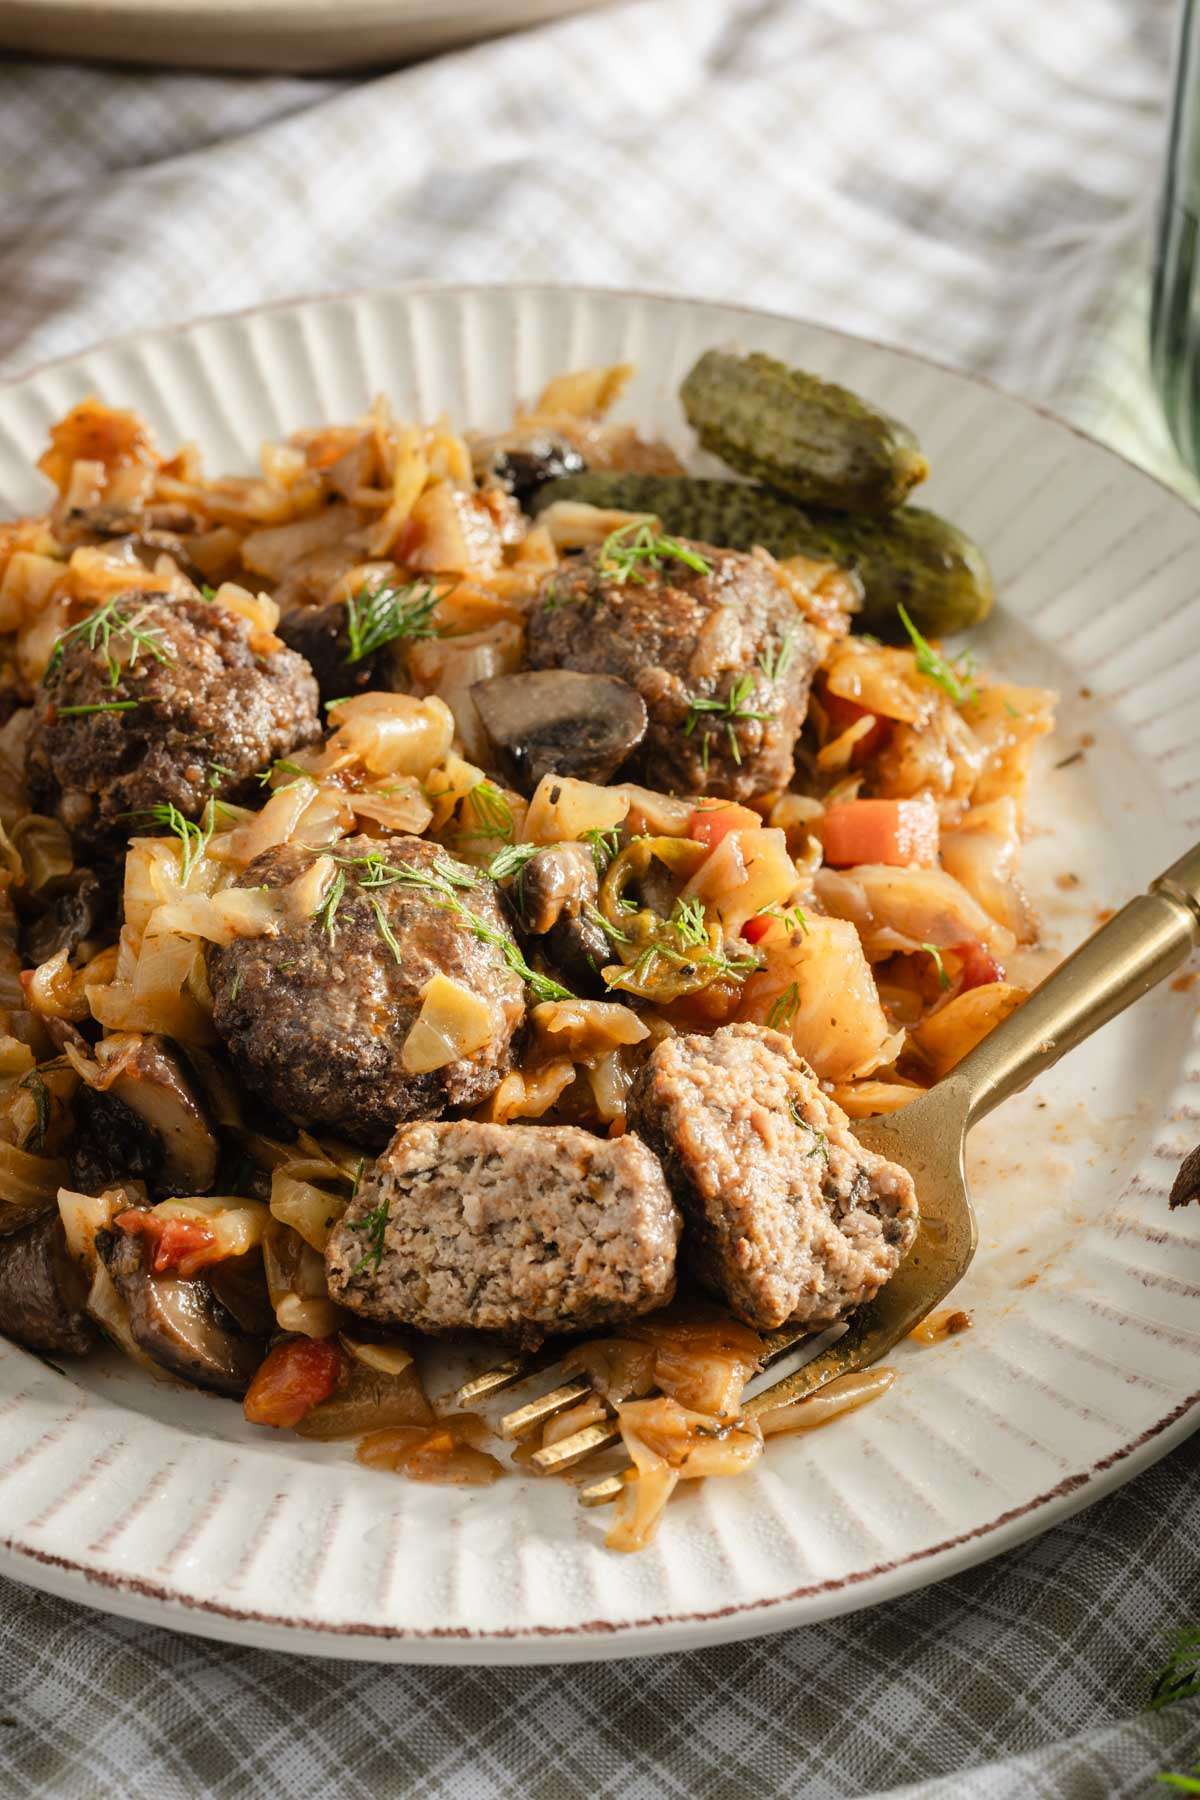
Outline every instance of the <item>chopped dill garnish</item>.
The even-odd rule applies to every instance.
[[[345,695],[329,700],[323,703],[325,712],[328,712],[346,703],[355,696],[349,695]]]
[[[1178,1701],[1200,1696],[1200,1629],[1193,1627],[1182,1632],[1175,1641],[1167,1663],[1155,1679],[1148,1703],[1150,1709],[1159,1710]]]
[[[344,662],[353,664],[365,659],[395,640],[406,638],[411,640],[435,638],[443,633],[432,622],[432,615],[442,596],[430,583],[415,581],[400,585],[384,585],[373,590],[363,588],[346,599],[346,621],[350,649]]]
[[[943,958],[940,949],[931,943],[923,942],[921,947],[932,959],[936,969],[939,987],[943,991],[948,990],[952,984],[951,979],[945,968]]]
[[[379,934],[385,944],[391,952],[397,964],[401,964],[403,959],[399,943],[387,919],[380,901],[373,896],[369,900],[375,916]]]
[[[287,759],[277,759],[266,769],[258,773],[256,778],[261,786],[267,787],[277,772],[289,775],[294,778],[316,779],[310,773],[299,765]]]
[[[58,717],[79,716],[104,713],[123,713],[136,709],[141,703],[137,700],[128,700],[92,703],[67,706],[57,706],[55,710]]]
[[[618,826],[607,830],[599,828],[590,828],[581,833],[581,839],[590,845],[598,879],[602,879],[611,863],[620,852],[620,835]]]
[[[640,584],[645,582],[644,568],[661,569],[666,561],[676,561],[702,576],[710,573],[711,565],[702,557],[675,538],[657,533],[651,525],[634,521],[610,533],[602,544],[596,564],[598,572],[621,586],[630,580]]]
[[[1156,1774],[1155,1781],[1176,1791],[1200,1796],[1200,1764],[1195,1764],[1191,1775],[1168,1772]]]
[[[366,1248],[363,1255],[349,1273],[354,1275],[367,1268],[379,1270],[385,1245],[385,1235],[390,1213],[390,1202],[384,1200],[360,1219],[350,1223],[350,1230],[366,1233]],[[355,1192],[358,1185],[356,1177]]]
[[[771,1005],[766,1018],[766,1024],[769,1028],[781,1030],[792,1023],[800,1006],[800,992],[797,984],[794,980],[783,991]]]
[[[541,846],[530,843],[510,843],[496,853],[487,866],[485,874],[493,880],[499,882],[522,873],[530,860],[537,854]]]
[[[220,786],[222,777],[236,778],[236,771],[221,763],[214,761],[209,761],[207,765],[207,784],[210,789],[214,790]]]
[[[584,915],[614,943],[627,944],[632,941],[628,934],[611,922],[590,902],[585,902],[582,909]]]
[[[703,905],[697,896],[687,900],[677,898],[669,923],[681,946],[685,948],[708,944],[709,934]]]
[[[789,930],[797,931],[803,935],[807,935],[809,928],[806,912],[798,905],[786,908],[776,905],[768,905],[759,909],[754,916],[776,918],[785,924]]]
[[[1014,706],[1008,701],[1004,701],[1004,707],[1006,712],[1012,719],[1020,718],[1022,715],[1019,709]]]
[[[829,1152],[827,1135],[808,1120],[800,1109],[800,1104],[796,1097],[792,1096],[788,1103],[789,1112],[796,1125],[809,1133],[815,1139],[812,1148],[805,1153],[807,1157],[818,1156],[827,1165],[829,1161]]]
[[[688,697],[688,710],[684,725],[684,735],[693,735],[703,715],[715,715],[723,720],[731,757],[737,765],[741,765],[741,752],[735,728],[735,724],[747,721],[768,721],[776,716],[773,710],[763,710],[752,705],[756,684],[754,672],[747,669],[736,681],[724,697],[693,695]],[[712,733],[706,732],[702,744],[702,763],[707,774],[708,740]]]
[[[792,663],[795,651],[795,631],[789,627],[780,639],[763,651],[758,660],[760,668],[767,679],[774,683],[780,680]]]
[[[501,790],[489,781],[484,780],[474,786],[465,797],[466,806],[474,816],[477,829],[465,835],[472,837],[497,838],[510,844],[515,836],[515,822],[512,806]]]
[[[231,1005],[236,1001],[241,988],[243,972],[240,966],[235,972],[230,986],[228,998]]]
[[[203,824],[190,820],[171,802],[157,804],[122,816],[132,822],[143,821],[161,826],[178,839],[180,846],[179,878],[181,886],[186,887],[190,877],[207,847],[214,828],[214,809],[211,804],[205,809],[205,820]]]
[[[133,667],[142,651],[164,665],[175,660],[174,653],[162,643],[161,627],[141,624],[151,608],[144,603],[131,612],[126,610],[129,603],[116,595],[87,617],[62,633],[54,644],[43,678],[43,683],[48,684],[61,668],[68,646],[80,640],[92,651],[99,651],[105,659],[110,687],[115,689],[120,682],[123,666],[111,646],[114,636],[128,638],[131,646],[127,666]],[[104,709],[94,708],[59,708],[61,712]]]
[[[897,610],[915,651],[916,670],[938,684],[956,705],[966,704],[978,696],[969,660],[961,659],[954,665],[932,647],[916,627],[903,604],[899,604]]]
[[[50,1098],[46,1084],[38,1070],[33,1069],[18,1084],[30,1093],[33,1099],[35,1114],[35,1123],[22,1148],[34,1154],[40,1154],[44,1151],[50,1113]]]
[[[323,899],[314,916],[332,944],[336,937],[336,915],[345,891],[346,883],[345,869],[338,867]]]
[[[203,601],[211,603],[216,600],[216,589],[208,583],[200,583],[198,589],[199,593]]]

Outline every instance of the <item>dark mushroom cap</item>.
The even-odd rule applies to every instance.
[[[520,791],[531,795],[545,774],[558,774],[598,783],[607,783],[639,746],[648,728],[645,700],[627,681],[615,676],[564,669],[543,669],[498,676],[475,684],[470,691],[505,774]]]
[[[114,1231],[97,1233],[96,1247],[126,1308],[133,1340],[148,1356],[166,1370],[195,1385],[235,1397],[242,1396],[266,1353],[266,1339],[244,1333],[201,1276],[187,1279],[152,1273],[152,1250],[146,1236]]]
[[[61,1218],[57,1211],[14,1233],[0,1238],[0,1332],[34,1350],[49,1354],[85,1354],[97,1343],[96,1333],[85,1311],[88,1283],[68,1250]]]

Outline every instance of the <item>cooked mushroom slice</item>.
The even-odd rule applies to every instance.
[[[0,1333],[43,1353],[83,1354],[94,1348],[96,1333],[85,1312],[89,1284],[81,1268],[69,1254],[62,1222],[56,1212],[37,1221],[23,1230],[0,1239]]]
[[[243,1332],[251,1336],[268,1337],[276,1328],[276,1317],[268,1294],[261,1249],[256,1249],[239,1256],[232,1256],[212,1264],[206,1272],[206,1278],[217,1300],[229,1313]]]
[[[515,429],[499,439],[483,439],[477,444],[474,459],[477,474],[483,481],[490,477],[508,491],[525,508],[540,486],[548,481],[585,472],[587,465],[581,453],[565,439],[545,431]]]
[[[559,774],[599,783],[606,782],[640,745],[648,724],[645,702],[629,683],[616,676],[583,673],[565,669],[545,669],[498,676],[475,684],[470,691],[505,772],[517,788],[530,795],[546,774]]]
[[[217,1171],[219,1144],[205,1111],[196,1098],[179,1061],[164,1039],[137,1033],[119,1033],[101,1039],[95,1048],[95,1063],[79,1066],[90,1091],[91,1106],[85,1106],[84,1137],[95,1162],[104,1161],[112,1130],[119,1132],[121,1166],[105,1172],[105,1181],[131,1174],[145,1176],[156,1189],[168,1194],[202,1194],[211,1190]]]
[[[153,1275],[150,1266],[151,1248],[146,1236],[103,1231],[96,1237],[97,1249],[126,1308],[133,1341],[161,1367],[196,1386],[236,1397],[243,1395],[266,1352],[266,1339],[243,1332],[230,1312],[218,1301],[206,1279]]]
[[[101,921],[111,907],[111,896],[106,893],[96,873],[91,868],[79,867],[46,883],[37,893],[37,902],[44,910],[24,928],[23,945],[30,961],[36,965],[46,962],[63,949],[73,952],[81,942],[94,935]]]
[[[608,992],[599,971],[613,958],[597,907],[598,879],[591,847],[574,841],[540,848],[518,875],[510,894],[523,932],[528,937],[541,937],[547,956],[578,993],[600,996]]]

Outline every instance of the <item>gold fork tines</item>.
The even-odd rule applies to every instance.
[[[501,1422],[501,1434],[507,1438],[518,1438],[535,1426],[543,1423],[588,1395],[592,1390],[592,1380],[587,1374],[579,1374],[567,1382],[504,1416]]]

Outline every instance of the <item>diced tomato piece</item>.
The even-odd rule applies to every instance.
[[[770,930],[772,920],[769,916],[755,915],[744,922],[741,929],[741,936],[752,944],[759,942]]]
[[[159,1275],[171,1274],[188,1280],[215,1259],[216,1236],[212,1229],[200,1221],[160,1216],[154,1213],[132,1209],[117,1215],[114,1222],[118,1228],[128,1233],[144,1235],[154,1243],[153,1272]]]
[[[953,953],[961,962],[960,991],[964,991],[995,982],[1003,981],[1005,977],[1004,967],[979,942],[969,942],[954,947]]]
[[[864,864],[883,864],[895,866],[935,866],[939,847],[939,822],[936,807],[930,798],[904,800],[868,799],[839,803],[827,809],[819,825],[825,861],[833,867],[849,867]]]
[[[301,1338],[288,1339],[272,1349],[255,1374],[244,1399],[244,1414],[249,1422],[276,1428],[295,1427],[312,1408],[331,1397],[340,1382],[343,1365],[343,1354],[332,1340]]]
[[[893,726],[891,721],[873,714],[857,702],[826,689],[820,698],[829,721],[833,738],[839,736],[864,718],[871,717],[875,720],[872,729],[855,742],[850,760],[852,767],[861,767],[885,747],[892,734]]]
[[[688,823],[687,834],[692,840],[705,844],[711,851],[730,833],[762,828],[763,821],[760,815],[747,807],[733,802],[699,809],[692,813]]]

